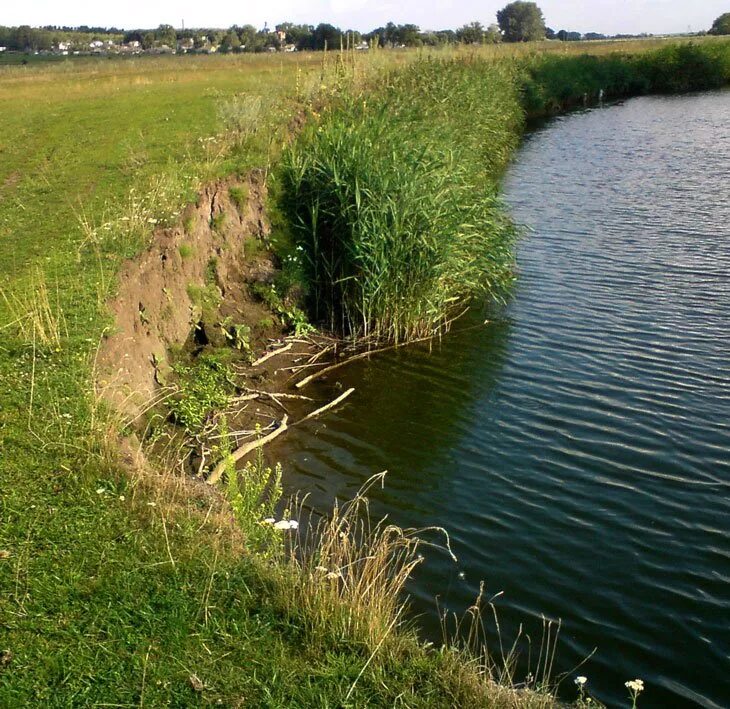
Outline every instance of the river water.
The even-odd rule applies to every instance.
[[[325,400],[337,385],[357,387],[356,395],[340,410],[293,432],[272,452],[287,465],[287,486],[309,492],[314,505],[326,510],[334,497],[349,498],[371,474],[388,469],[385,489],[372,491],[374,510],[405,526],[443,525],[459,562],[430,549],[409,590],[425,633],[439,638],[435,600],[459,612],[475,598],[481,580],[495,599],[505,643],[522,623],[533,638],[540,636],[540,617],[563,619],[555,671],[570,673],[561,687],[565,698],[574,698],[573,676],[584,674],[594,695],[613,706],[627,706],[625,680],[643,678],[642,707],[730,706],[730,91],[678,97],[646,97],[553,120],[528,136],[505,180],[505,195],[515,219],[529,227],[518,248],[519,280],[508,306],[488,312],[492,322],[481,328],[476,315],[434,347],[411,347],[350,366],[312,390]],[[579,670],[571,669],[596,650]]]

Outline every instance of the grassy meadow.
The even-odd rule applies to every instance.
[[[279,563],[285,554],[279,542],[253,549],[262,508],[238,489],[228,490],[232,506],[170,470],[150,470],[118,441],[115,418],[98,403],[93,386],[96,354],[105,328],[113,327],[105,307],[122,260],[142,250],[156,225],[171,224],[205,181],[256,167],[270,171],[286,210],[309,218],[292,222],[291,238],[307,250],[315,299],[352,274],[373,285],[385,276],[398,293],[375,294],[364,312],[362,293],[337,293],[319,314],[333,326],[349,321],[351,333],[373,329],[402,340],[428,331],[449,316],[452,300],[471,296],[457,276],[467,263],[474,283],[486,272],[501,283],[509,278],[511,231],[497,200],[498,178],[517,144],[526,114],[559,111],[598,89],[615,52],[654,50],[657,42],[499,47],[446,53],[441,65],[419,53],[381,52],[340,62],[333,54],[323,75],[323,55],[88,59],[0,68],[0,498],[0,706],[203,706],[319,707],[364,706],[551,706],[551,695],[517,695],[484,679],[481,664],[451,651],[426,650],[401,623],[402,606],[384,602],[374,622],[363,621],[386,595],[393,601],[403,584],[377,586],[382,596],[368,595],[379,570],[363,572],[351,593],[315,582],[317,566]],[[329,569],[364,555],[378,558],[402,581],[412,569],[415,547],[391,530],[364,542],[352,519],[332,531],[346,541],[327,549]],[[631,84],[631,93],[663,89],[657,62],[629,77],[656,75],[653,83]],[[465,236],[457,245],[420,241],[418,235],[455,231]],[[347,233],[350,265],[344,268],[331,236],[341,228]],[[428,129],[416,116],[445,98],[448,107]],[[729,80],[727,43],[708,40],[699,45],[724,58],[723,81]],[[310,121],[289,149],[285,145],[292,121],[306,113]],[[313,203],[329,218],[326,235],[312,229]],[[372,71],[391,77],[382,95],[373,94]],[[423,254],[416,271],[398,270],[415,248]],[[347,65],[347,78],[336,93],[331,86]],[[402,238],[383,241],[396,223]],[[372,264],[372,274],[362,277],[362,258]],[[582,59],[586,50],[605,59]],[[309,560],[326,558],[321,548]],[[670,44],[666,61],[677,57]]]

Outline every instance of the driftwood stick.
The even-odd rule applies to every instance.
[[[391,345],[386,347],[378,349],[370,350],[351,356],[336,363],[323,368],[299,381],[295,385],[298,390],[312,381],[353,361],[390,350],[394,349],[401,345]]]
[[[279,427],[267,435],[254,441],[250,442],[239,448],[217,464],[208,478],[207,482],[212,485],[217,483],[220,480],[228,465],[236,462],[251,452],[265,445],[283,433],[288,429],[288,415],[284,415]]]
[[[350,388],[334,400],[305,416],[301,419],[288,426],[288,415],[284,415],[279,427],[267,435],[254,441],[248,443],[242,446],[218,463],[213,470],[207,480],[210,485],[216,484],[220,480],[228,465],[234,464],[253,451],[264,446],[292,427],[298,425],[314,418],[335,407],[351,395],[356,389]]]
[[[293,346],[292,341],[286,345],[276,350],[271,351],[265,354],[254,362],[251,366],[254,367],[258,366],[269,360],[271,358],[275,356],[291,350]]]
[[[312,412],[293,424],[291,426],[297,425],[312,419],[333,408],[350,396],[355,390],[354,388],[350,388],[334,400],[322,407]]]
[[[251,399],[263,397],[267,397],[271,398],[275,396],[275,398],[310,401],[315,401],[310,397],[296,394],[281,392],[270,392],[259,390],[246,390],[250,393],[245,396]],[[239,398],[236,400],[240,400],[240,396]]]
[[[258,399],[262,394],[259,392],[251,393],[235,397],[232,401],[235,403],[254,400]]]

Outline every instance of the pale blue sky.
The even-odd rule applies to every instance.
[[[152,27],[165,23],[180,27],[183,18],[187,27],[227,27],[233,24],[273,25],[284,20],[312,24],[327,22],[346,28],[368,30],[392,21],[399,23],[412,22],[424,29],[455,28],[474,19],[488,24],[495,21],[495,12],[509,0],[454,0],[442,2],[414,0],[273,0],[250,2],[243,0],[221,0],[208,4],[199,0],[118,0],[114,2],[95,0],[0,0],[0,25],[32,24],[114,26],[127,28]],[[593,31],[608,33],[666,33],[707,29],[718,15],[730,10],[730,0],[542,0],[538,0],[549,26],[557,30],[562,28],[584,32]]]

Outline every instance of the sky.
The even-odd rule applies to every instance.
[[[399,23],[413,23],[424,29],[454,29],[475,19],[486,25],[494,22],[496,13],[508,0],[454,0],[442,2],[423,0],[259,0],[218,0],[210,5],[199,0],[118,0],[112,3],[95,0],[26,0],[22,2],[0,0],[0,25],[83,25],[126,28],[152,28],[164,23],[180,28],[184,20],[185,27],[228,27],[234,24],[273,25],[285,21],[310,24],[326,22],[348,29],[367,31],[392,21]],[[654,34],[696,31],[709,28],[716,17],[730,9],[727,0],[556,0],[537,0],[549,27],[583,32],[594,31],[608,34],[645,32]]]

